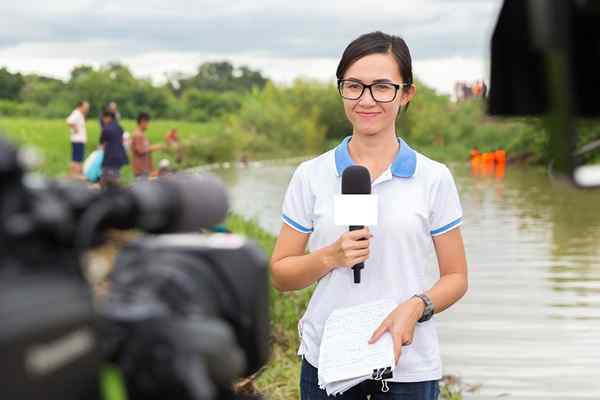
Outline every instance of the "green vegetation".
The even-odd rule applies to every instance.
[[[258,72],[245,67],[234,67],[227,62],[201,64],[193,75],[171,74],[164,85],[154,85],[150,81],[134,77],[125,65],[111,64],[98,68],[83,66],[76,67],[67,81],[34,75],[15,74],[0,68],[0,128],[23,143],[39,144],[47,153],[49,171],[60,171],[68,158],[67,128],[63,121],[79,99],[88,99],[92,107],[89,115],[91,143],[95,143],[98,132],[96,121],[101,107],[110,101],[116,101],[125,120],[124,128],[130,132],[133,127],[132,119],[141,111],[148,111],[157,121],[152,122],[150,135],[154,141],[162,141],[162,135],[170,126],[178,127],[183,137],[187,156],[180,167],[244,158],[248,159],[271,158],[316,154],[331,148],[352,132],[334,84],[300,79],[289,85],[275,85]],[[398,134],[406,139],[411,146],[439,161],[466,160],[471,147],[478,146],[482,152],[504,147],[510,157],[522,157],[536,163],[548,163],[551,159],[545,127],[542,121],[534,118],[502,120],[485,116],[481,99],[455,103],[417,80],[417,94],[407,111],[398,116]],[[581,123],[581,144],[587,143],[598,137],[597,121]],[[37,135],[49,136],[42,141]]]

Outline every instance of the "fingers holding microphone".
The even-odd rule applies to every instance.
[[[347,232],[340,236],[334,245],[334,251],[337,266],[350,267],[365,261],[368,259],[371,240],[373,236],[367,227],[361,229]]]

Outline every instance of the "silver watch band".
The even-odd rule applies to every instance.
[[[424,322],[429,320],[432,318],[434,311],[434,307],[432,302],[430,298],[425,294],[418,294],[413,296],[413,298],[415,297],[419,298],[424,302],[425,306],[425,308],[423,314],[419,320],[417,321],[420,322]]]

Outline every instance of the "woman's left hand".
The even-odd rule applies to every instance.
[[[424,304],[420,298],[411,298],[394,309],[386,318],[375,331],[369,341],[370,344],[375,343],[385,332],[389,332],[393,337],[395,361],[397,365],[403,346],[412,344],[415,326],[422,315],[424,311]]]

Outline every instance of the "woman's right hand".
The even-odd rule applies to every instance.
[[[338,267],[352,267],[358,263],[366,261],[369,256],[370,239],[373,237],[366,226],[363,229],[346,232],[340,236],[331,248],[332,262],[333,266]]]

